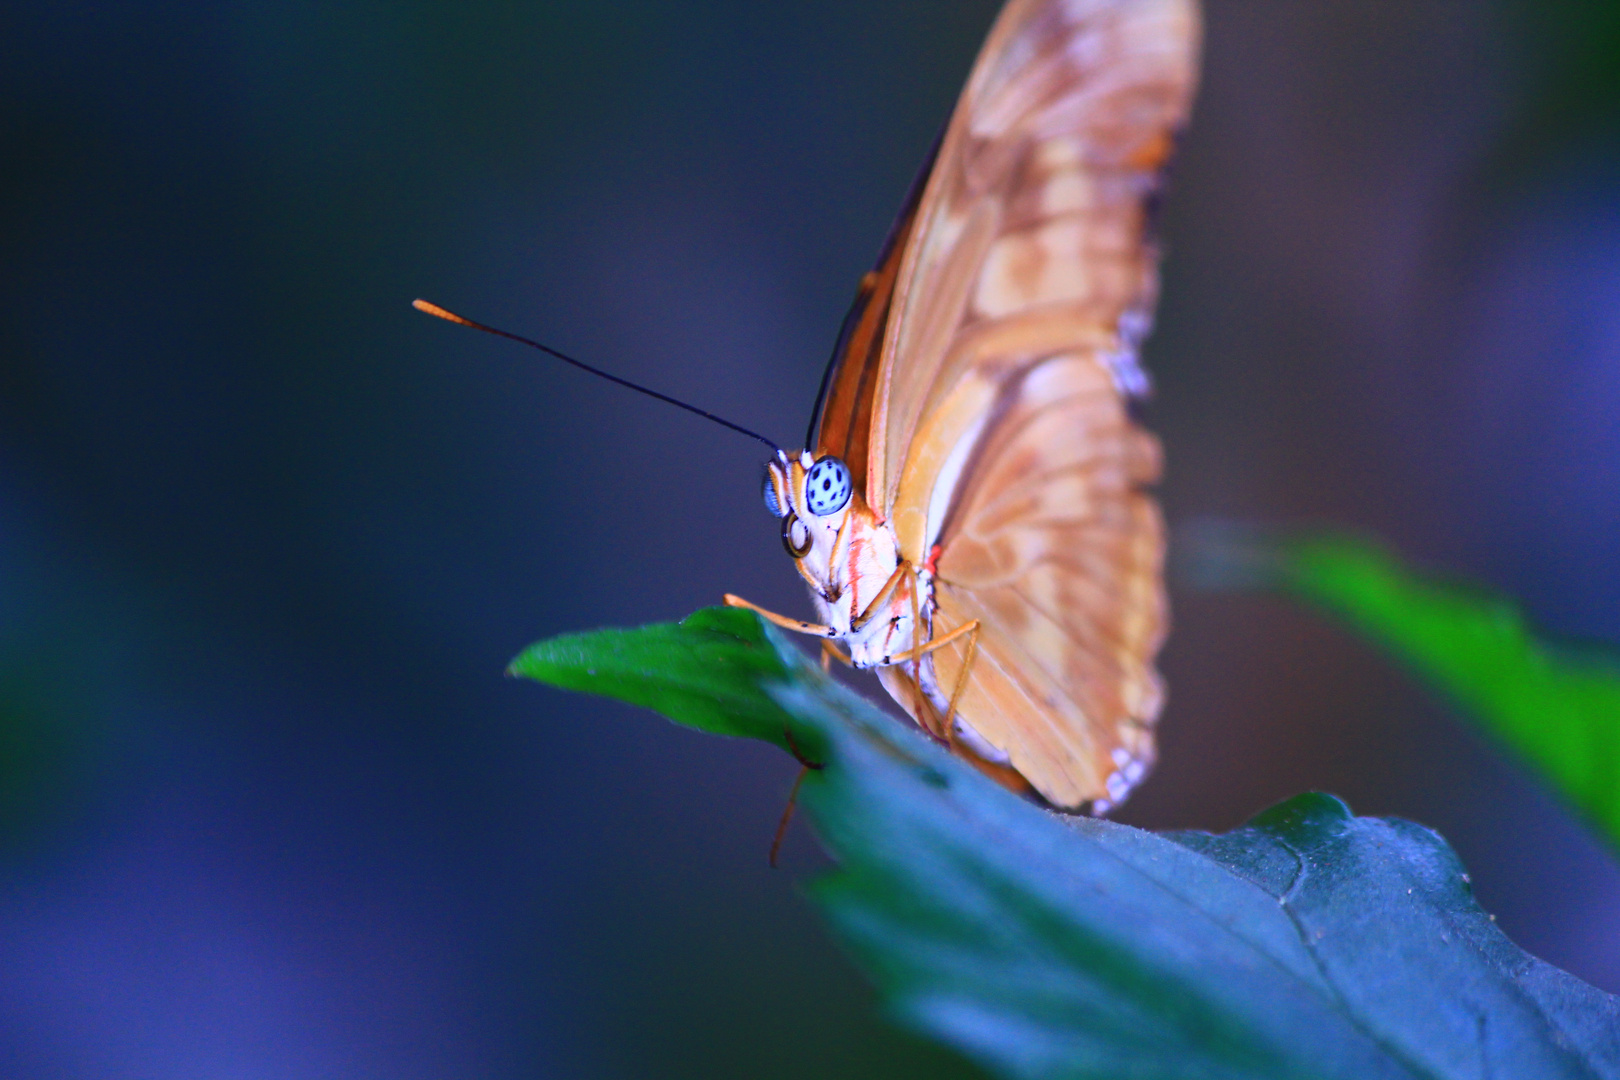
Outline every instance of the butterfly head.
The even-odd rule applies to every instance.
[[[793,457],[782,451],[766,465],[763,486],[763,496],[767,509],[782,522],[781,532],[784,548],[796,559],[814,558],[820,548],[818,562],[825,566],[854,497],[854,486],[850,471],[843,461],[831,454],[815,459],[807,451]]]

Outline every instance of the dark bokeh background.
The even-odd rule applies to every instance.
[[[779,3],[14,5],[0,54],[0,872],[0,1075],[20,1077],[756,1077],[972,1075],[959,1061],[889,1029],[796,888],[822,862],[802,827],[773,874],[764,853],[795,766],[776,751],[686,733],[642,712],[504,680],[503,663],[528,641],[570,629],[675,618],[731,589],[782,610],[808,608],[758,500],[758,449],[730,433],[410,311],[415,295],[524,331],[795,442],[843,308],[964,76],[995,4],[876,0]],[[1329,522],[1375,529],[1416,557],[1515,593],[1549,632],[1620,640],[1620,21],[1610,3],[1219,0],[1210,4],[1205,86],[1172,194],[1152,419],[1169,449],[1169,517]],[[1274,600],[1177,593],[1161,768],[1124,815],[1138,824],[1221,828],[1306,787],[1437,826],[1461,850],[1485,904],[1521,944],[1603,987],[1620,991],[1620,872],[1552,799],[1409,681],[1345,635]]]

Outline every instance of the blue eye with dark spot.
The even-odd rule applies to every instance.
[[[836,513],[848,503],[852,493],[852,481],[849,469],[840,459],[829,455],[815,462],[808,472],[805,485],[807,509],[816,516],[825,517]]]

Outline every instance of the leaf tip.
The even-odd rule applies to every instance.
[[[1260,813],[1249,822],[1250,826],[1297,840],[1317,839],[1340,833],[1354,821],[1354,815],[1347,803],[1337,796],[1322,792],[1307,792],[1291,798]]]

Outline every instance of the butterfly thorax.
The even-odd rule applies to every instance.
[[[784,454],[767,465],[766,502],[782,519],[782,541],[809,587],[822,622],[831,630],[830,637],[844,644],[856,667],[883,667],[912,648],[918,622],[926,629],[932,604],[931,574],[921,569],[895,575],[901,562],[895,533],[850,486],[847,468],[835,457],[812,460],[807,453],[794,457]]]

